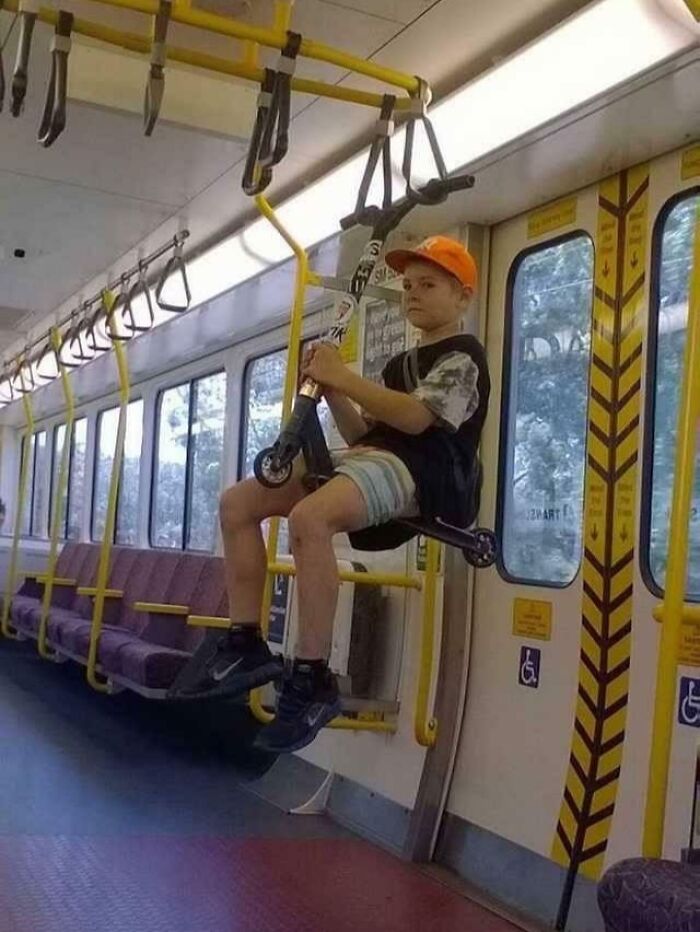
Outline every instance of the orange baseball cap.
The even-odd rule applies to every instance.
[[[413,261],[426,261],[435,265],[453,275],[466,288],[472,291],[476,289],[478,275],[475,261],[466,248],[459,242],[446,236],[436,235],[426,239],[413,250],[394,250],[387,253],[385,259],[387,265],[399,273],[403,273],[407,265]]]

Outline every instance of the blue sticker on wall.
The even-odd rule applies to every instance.
[[[688,726],[700,728],[700,679],[687,677],[681,677],[681,682],[678,719],[679,723]]]
[[[523,646],[520,653],[519,684],[525,686],[532,688],[539,688],[540,671],[541,651],[536,648]]]

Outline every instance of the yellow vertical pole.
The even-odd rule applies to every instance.
[[[693,265],[690,290],[683,376],[678,417],[677,446],[669,540],[669,550],[657,672],[656,691],[643,839],[643,856],[657,858],[662,856],[664,828],[677,683],[677,666],[686,582],[689,526],[697,438],[700,425],[700,210],[696,221]]]
[[[10,562],[7,573],[0,628],[4,637],[17,640],[17,633],[11,627],[9,622],[11,603],[14,594],[17,577],[17,563],[22,522],[25,504],[30,457],[29,453],[31,438],[34,432],[34,418],[30,392],[26,387],[23,370],[26,363],[26,359],[20,363],[17,374],[19,379],[25,418],[25,431],[24,454],[22,459],[19,478],[13,540]]]
[[[69,465],[75,412],[74,394],[68,374],[60,356],[61,340],[58,329],[53,327],[50,337],[56,360],[66,404],[66,419],[63,446],[55,490],[55,498],[51,520],[51,535],[49,557],[42,601],[37,643],[38,652],[44,659],[53,659],[56,653],[48,647],[46,642],[48,618],[51,605],[58,552],[58,541],[64,514],[65,497],[67,489]]]
[[[255,199],[256,206],[280,234],[292,249],[297,259],[295,280],[294,299],[291,317],[288,344],[288,356],[284,387],[281,424],[285,424],[291,413],[293,401],[296,390],[299,355],[306,287],[309,279],[308,257],[305,251],[280,224],[266,198],[259,194]],[[260,625],[265,636],[268,630],[274,573],[268,569],[261,606]],[[272,518],[270,524],[267,546],[268,567],[277,562],[277,554],[279,531],[279,518]],[[275,718],[262,707],[259,689],[250,693],[250,709],[260,722],[268,722]]]
[[[274,27],[275,32],[287,32],[290,27],[293,5],[295,0],[276,0],[275,4],[274,21]]]
[[[97,653],[104,615],[105,595],[108,579],[110,558],[116,520],[116,508],[125,440],[127,413],[130,394],[130,381],[125,350],[121,340],[114,337],[112,341],[118,370],[119,380],[120,406],[116,441],[110,481],[106,519],[99,561],[87,667],[87,680],[94,689],[101,692],[109,692],[109,686],[99,680],[96,673]],[[116,298],[113,292],[105,290],[103,294],[103,302],[107,316],[111,317]],[[114,334],[119,325],[115,315],[111,321],[110,331]]]
[[[437,736],[437,721],[429,712],[430,689],[432,678],[435,632],[435,612],[438,574],[441,544],[434,539],[428,537],[426,549],[426,565],[422,609],[422,622],[419,676],[416,698],[414,726],[416,741],[422,746],[433,747]]]

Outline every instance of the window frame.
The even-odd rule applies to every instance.
[[[247,400],[249,384],[249,372],[252,365],[258,360],[273,355],[282,351],[288,351],[289,347],[287,342],[249,357],[245,363],[242,376],[241,413],[239,420],[239,427],[238,448],[239,452],[236,476],[236,481],[244,480],[243,471],[245,463],[245,443],[248,418],[247,414],[248,410]],[[304,349],[309,344],[322,338],[322,333],[317,333],[301,339],[300,346],[299,362],[300,368]],[[298,382],[301,369],[297,374],[297,384]]]
[[[191,496],[194,456],[192,432],[196,391],[194,387],[197,382],[222,374],[227,382],[228,376],[224,365],[216,369],[160,388],[155,398],[155,409],[149,498],[148,541],[150,548],[161,550],[200,553],[209,553],[213,551],[190,548],[186,546],[189,534],[192,505]],[[179,388],[185,385],[189,386],[188,407],[187,441],[185,465],[184,502],[181,542],[179,547],[160,547],[153,542],[155,517],[155,507],[157,490],[158,456],[160,441],[160,430],[162,411],[162,398],[167,391]],[[226,411],[224,405],[224,426],[226,419]]]
[[[58,466],[56,458],[57,434],[62,426],[64,429],[64,444],[67,427],[67,422],[61,422],[53,425],[52,436],[52,444],[50,470],[49,507],[49,536],[51,536],[54,504],[54,471]],[[69,456],[65,506],[62,521],[62,526],[59,533],[59,539],[65,541],[67,538],[67,530],[69,510],[70,482],[71,473],[73,462],[73,439],[75,424],[75,419],[71,433],[71,442]]]
[[[95,417],[95,431],[93,453],[92,476],[92,486],[90,512],[89,540],[93,543],[100,543],[104,537],[96,538],[94,525],[96,513],[95,504],[97,486],[99,459],[99,447],[102,415],[113,410],[119,410],[121,404],[117,403],[98,410]],[[120,478],[117,493],[114,528],[111,544],[116,546],[116,538],[118,527],[119,509],[123,477],[124,457],[122,454],[122,461],[120,469]],[[127,419],[129,406],[139,401],[143,402],[143,398],[140,394],[130,399],[127,404]],[[145,404],[143,404],[142,421],[142,446],[145,433],[144,425],[145,415]],[[125,429],[128,430],[128,421]],[[141,458],[144,453],[142,448]]]
[[[71,492],[71,482],[73,471],[76,440],[76,428],[80,421],[86,421],[86,440],[87,438],[87,415],[82,414],[74,418],[71,435],[66,492],[66,498],[61,531],[58,539],[68,541],[68,528],[70,516]],[[58,430],[62,427],[67,428],[67,422],[60,422],[54,425],[52,433],[52,443],[49,500],[49,536],[51,532],[51,521],[53,516],[54,500],[54,469],[56,465],[56,437]],[[85,453],[87,457],[87,447]]]
[[[645,393],[644,406],[644,434],[641,451],[642,467],[639,543],[639,564],[641,577],[646,587],[656,598],[663,599],[665,592],[654,579],[651,567],[651,538],[656,400],[656,392],[659,339],[658,331],[661,290],[661,261],[664,232],[668,217],[678,204],[693,197],[700,197],[700,185],[694,185],[677,192],[665,201],[658,213],[653,226],[650,265],[649,308],[647,330],[647,347],[646,370],[644,378]],[[700,603],[700,596],[691,599],[686,592],[685,598],[687,602]]]
[[[26,537],[34,539],[45,539],[46,535],[37,533],[34,524],[34,509],[36,492],[37,470],[37,453],[39,445],[37,439],[42,432],[45,437],[45,442],[48,443],[48,430],[44,427],[38,429],[33,432],[34,442],[32,454],[31,475],[31,493],[29,497],[29,514],[28,529]]]
[[[494,529],[499,543],[503,541],[505,517],[505,500],[508,489],[506,455],[508,448],[511,406],[510,395],[512,373],[514,316],[513,309],[515,281],[522,263],[531,255],[579,238],[586,238],[593,249],[592,280],[595,281],[596,242],[591,233],[582,227],[564,234],[526,247],[516,254],[510,265],[507,278],[504,311],[504,326],[501,383],[501,403],[498,448],[498,465],[495,522]],[[592,342],[589,357],[586,408],[586,431],[584,455],[584,499],[582,503],[581,540],[579,563],[569,582],[563,583],[552,581],[530,579],[512,574],[505,565],[502,546],[498,546],[495,565],[500,577],[507,583],[550,589],[564,590],[572,586],[580,576],[583,559],[583,531],[585,519],[585,484],[587,465],[587,442],[590,399],[590,370],[592,351]],[[590,331],[593,335],[594,295],[593,290],[590,311]]]

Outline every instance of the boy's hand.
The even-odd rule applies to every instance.
[[[317,343],[306,352],[302,364],[302,375],[312,379],[328,389],[333,390],[338,390],[342,388],[342,382],[347,370],[337,349],[329,344]]]

